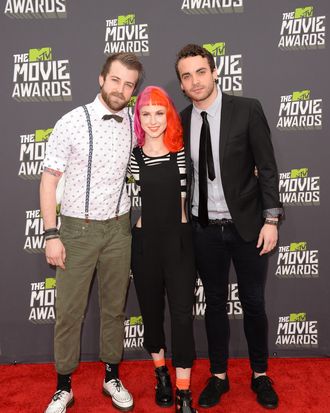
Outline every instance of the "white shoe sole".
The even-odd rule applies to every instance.
[[[65,407],[65,410],[68,408],[72,407],[74,403],[74,396],[67,404]],[[46,413],[46,411],[44,412]]]
[[[69,408],[73,406],[74,402],[74,398],[72,398],[68,403],[66,407],[67,408]]]
[[[112,400],[112,405],[117,409],[121,411],[126,411],[124,412],[131,411],[134,409],[134,403],[130,406],[129,407],[121,406],[114,401],[111,395],[107,390],[103,388],[103,394],[106,396],[111,398]]]

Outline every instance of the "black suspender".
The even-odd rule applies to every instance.
[[[85,114],[88,127],[89,141],[89,149],[87,171],[86,193],[85,200],[85,219],[87,223],[89,220],[89,205],[90,193],[91,177],[91,173],[93,154],[93,135],[91,121],[89,113],[86,106],[84,104],[83,107]],[[128,160],[126,168],[126,172],[129,166],[131,152],[132,150],[133,133],[132,120],[131,116],[128,111],[130,127],[130,147],[128,156]],[[126,182],[126,177],[127,173],[125,174],[120,192],[119,198],[117,204],[115,214],[117,220],[118,217],[122,195]]]

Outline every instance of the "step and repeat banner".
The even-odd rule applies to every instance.
[[[53,359],[53,330],[55,317],[56,283],[54,269],[47,265],[44,256],[43,224],[39,204],[39,182],[48,138],[57,120],[65,113],[78,106],[93,101],[98,91],[98,73],[108,54],[120,51],[132,51],[139,55],[145,67],[146,75],[143,85],[160,85],[166,89],[180,111],[189,103],[181,92],[174,69],[177,50],[189,43],[201,44],[214,55],[222,90],[230,94],[255,97],[261,101],[270,125],[279,169],[280,195],[287,215],[281,226],[278,247],[270,258],[266,296],[269,319],[269,353],[275,357],[329,356],[330,275],[329,162],[330,149],[329,103],[330,97],[328,27],[330,3],[326,0],[304,2],[293,0],[173,0],[169,1],[127,0],[1,0],[1,98],[1,218],[0,339],[0,363],[49,361]],[[124,359],[139,359],[148,357],[143,348],[144,326],[137,301],[132,277],[128,296],[125,326]],[[231,356],[247,356],[247,348],[243,331],[243,316],[233,269],[228,291],[228,313],[231,320]],[[82,335],[82,360],[98,359],[99,315],[96,278],[92,287]],[[197,354],[201,357],[207,356],[207,345],[204,327],[205,298],[202,283],[198,280],[196,284],[195,327]],[[129,183],[128,188],[132,201],[133,218],[137,216],[140,202],[134,183]],[[167,316],[166,328],[169,338],[169,320]],[[130,107],[134,111],[134,97]]]

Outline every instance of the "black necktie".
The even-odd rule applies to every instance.
[[[212,151],[210,131],[209,124],[207,118],[207,112],[203,111],[202,110],[201,114],[203,121],[201,129],[200,137],[199,158],[199,195],[198,218],[200,224],[204,227],[208,225],[208,193],[207,178],[209,178],[212,182],[215,178],[215,174],[213,158]]]
[[[123,121],[123,117],[119,116],[120,115],[111,114],[107,114],[102,117],[103,120],[108,120],[113,119],[120,123]]]

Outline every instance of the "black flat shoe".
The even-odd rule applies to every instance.
[[[257,394],[257,400],[259,404],[266,408],[270,409],[274,409],[278,407],[278,403],[279,401],[278,396],[273,388],[273,382],[268,376],[264,375],[260,376],[256,378],[252,375],[251,383],[251,387],[253,391]]]
[[[212,407],[219,403],[221,396],[225,393],[229,391],[229,383],[228,376],[226,373],[226,379],[221,379],[215,376],[210,377],[206,386],[203,390],[200,396],[199,401],[199,406],[206,408]]]
[[[176,413],[198,413],[198,411],[192,407],[192,399],[190,390],[178,390],[177,388],[176,393]]]
[[[157,381],[155,399],[156,404],[162,407],[169,407],[173,405],[173,399],[171,379],[166,366],[155,368],[155,372]]]

